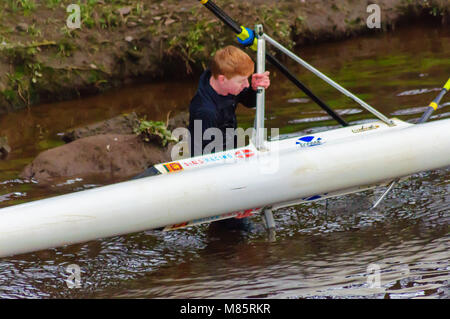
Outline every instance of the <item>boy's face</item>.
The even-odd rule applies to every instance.
[[[221,82],[222,86],[222,87],[227,94],[237,95],[242,92],[245,88],[249,87],[249,84],[248,77],[239,75],[235,76],[230,79],[228,79],[224,76],[223,75],[219,75],[219,77],[223,77]]]

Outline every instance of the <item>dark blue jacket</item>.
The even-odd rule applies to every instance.
[[[237,122],[235,113],[237,104],[241,103],[248,108],[252,108],[256,106],[256,92],[250,87],[245,89],[237,96],[230,94],[226,96],[219,95],[211,86],[209,82],[211,75],[211,71],[207,70],[201,75],[198,89],[190,104],[190,110],[189,128],[191,139],[190,144],[191,156],[196,156],[202,154],[205,147],[213,140],[203,139],[203,135],[206,129],[211,128],[219,128],[225,138],[226,128],[237,129]],[[201,136],[196,138],[194,130],[194,120],[202,120],[202,125]],[[223,151],[229,146],[231,141],[224,138],[223,145]],[[236,138],[233,139],[233,148],[236,148]]]

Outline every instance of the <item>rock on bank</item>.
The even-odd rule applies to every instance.
[[[145,143],[136,135],[110,134],[102,134],[79,139],[65,145],[45,151],[39,154],[34,161],[25,167],[20,176],[21,178],[32,179],[43,185],[54,183],[55,179],[98,176],[105,180],[112,181],[117,181],[124,180],[139,174],[148,167],[154,164],[163,162],[170,161],[170,147],[162,148],[153,144]]]

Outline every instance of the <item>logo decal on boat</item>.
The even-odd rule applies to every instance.
[[[312,196],[308,198],[304,198],[304,200],[311,201],[316,200],[322,198],[322,196],[318,195],[314,195],[316,196]]]
[[[241,159],[243,158],[247,158],[251,157],[255,155],[253,151],[249,149],[245,149],[243,150],[237,151],[235,154],[236,157]]]
[[[252,216],[253,214],[257,209],[248,209],[242,212],[238,212],[236,216],[235,217],[236,219],[240,219]]]
[[[194,160],[184,161],[183,164],[186,168],[187,167],[199,165],[205,164],[205,161],[204,161],[200,159],[198,160]]]
[[[243,159],[251,157],[255,155],[254,151],[250,149],[241,150],[234,152],[235,151],[228,152],[224,154],[211,154],[207,156],[203,156],[202,158],[181,160],[178,162],[163,164],[162,165],[167,172],[173,172],[193,167],[198,167],[203,165],[207,165],[213,163],[217,163],[224,162],[235,159]]]
[[[163,166],[167,171],[168,172],[173,172],[183,170],[183,168],[181,164],[177,162],[172,162],[174,163],[163,164]]]
[[[359,133],[367,131],[376,129],[380,127],[379,125],[372,125],[368,126],[365,126],[367,127],[361,126],[361,128],[356,129],[352,129],[352,132],[355,133]]]
[[[303,198],[303,200],[308,201],[314,201],[322,198],[326,196],[327,195],[329,194],[327,193],[323,193],[325,194],[316,195],[308,197]]]
[[[182,161],[183,166],[185,167],[189,167],[203,165],[222,161],[226,160],[233,159],[233,154],[224,154],[214,155],[215,154],[195,160],[187,159],[189,160]]]
[[[171,230],[173,230],[186,227],[188,223],[189,222],[182,222],[184,223],[176,224],[171,226]]]
[[[257,208],[253,209],[247,209],[247,210],[228,213],[208,217],[200,218],[190,221],[172,225],[167,226],[162,230],[167,231],[174,230],[188,227],[205,223],[209,223],[215,221],[234,217],[235,218],[239,219],[251,216],[255,213],[260,211],[262,208]]]
[[[299,138],[295,143],[301,147],[310,147],[320,145],[324,143],[324,142],[321,137],[309,136]]]

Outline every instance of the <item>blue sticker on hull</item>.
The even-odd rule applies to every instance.
[[[303,198],[303,200],[308,201],[312,201],[320,199],[326,196],[327,195],[329,194],[327,193],[323,193],[325,194],[310,196],[312,197],[307,197]]]
[[[324,142],[321,137],[311,136],[300,137],[295,143],[301,147],[310,147],[320,145],[324,143]]]

